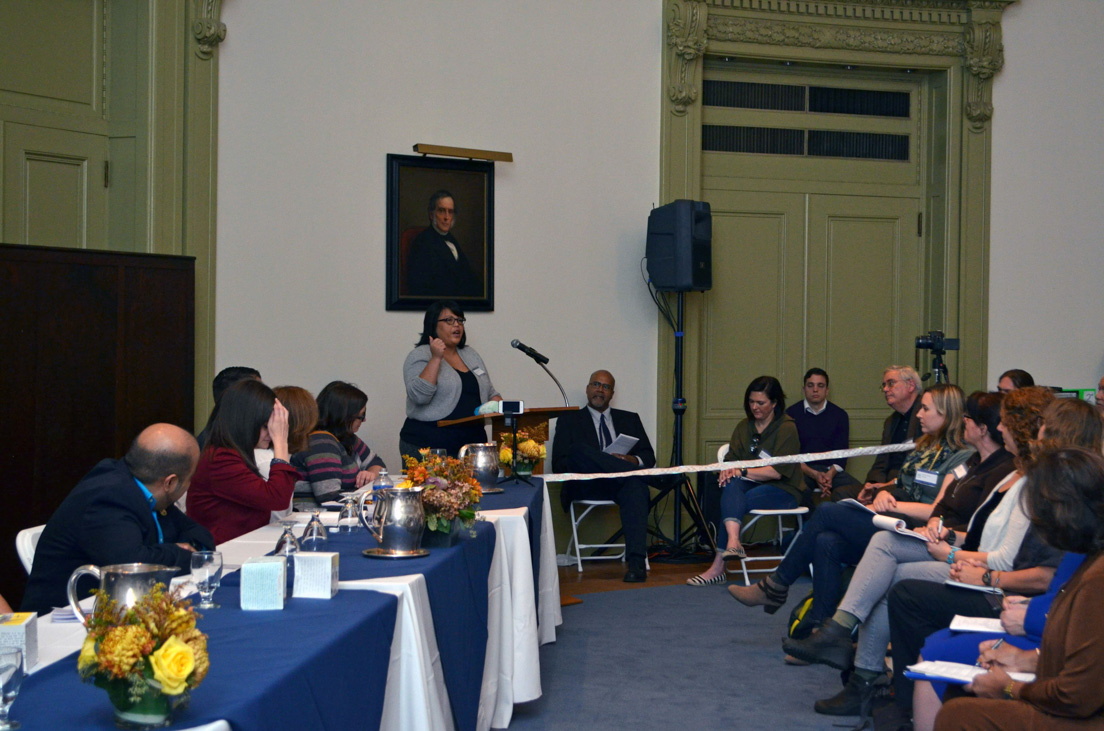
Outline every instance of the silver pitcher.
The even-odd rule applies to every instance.
[[[375,489],[372,493],[365,492],[360,496],[358,504],[358,514],[360,521],[378,542],[384,552],[393,555],[401,555],[419,551],[425,524],[425,516],[421,497],[422,487],[396,488]],[[372,497],[375,501],[374,512],[370,520],[365,518],[366,502]]]
[[[473,472],[474,476],[483,490],[496,487],[499,473],[499,453],[498,444],[493,443],[479,443],[463,445],[459,452],[459,457]]]
[[[133,607],[157,583],[163,583],[168,590],[177,568],[156,564],[132,563],[98,567],[94,565],[84,565],[77,568],[70,576],[67,587],[67,591],[69,602],[75,614],[81,622],[85,624],[86,616],[80,608],[77,596],[77,582],[83,575],[91,575],[100,582],[100,590],[104,592],[108,598],[116,601],[119,607]]]

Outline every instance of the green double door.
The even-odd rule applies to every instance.
[[[744,416],[742,398],[749,380],[763,374],[779,377],[790,403],[801,400],[801,379],[808,367],[824,367],[831,376],[831,399],[849,411],[853,446],[877,443],[887,410],[879,386],[883,367],[893,363],[913,363],[913,338],[922,331],[925,273],[924,249],[918,227],[921,197],[785,192],[740,191],[717,187],[703,190],[703,199],[710,203],[713,217],[713,288],[703,298],[698,358],[698,445],[702,455],[714,455],[718,446],[727,441],[736,422]],[[861,478],[869,461],[859,461],[851,467]]]

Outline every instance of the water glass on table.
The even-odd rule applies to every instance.
[[[24,674],[22,650],[18,648],[0,647],[0,730],[16,729],[20,728],[20,723],[9,719],[8,712],[20,689]]]
[[[315,511],[312,517],[304,530],[300,543],[303,549],[307,551],[324,551],[328,543],[328,537],[327,530],[321,521],[319,512]]]
[[[196,607],[200,609],[209,609],[220,608],[213,601],[213,594],[220,584],[223,567],[223,560],[221,552],[209,551],[195,551],[191,557],[191,569],[192,579],[200,593],[201,601]]]
[[[343,495],[341,499],[342,505],[338,518],[338,528],[340,532],[347,533],[355,532],[360,529],[358,514],[358,503],[359,493],[355,492],[351,492]]]

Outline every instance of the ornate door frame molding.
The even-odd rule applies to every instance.
[[[1000,20],[1005,9],[1017,0],[665,0],[664,94],[661,127],[661,202],[682,198],[701,199],[701,96],[703,63],[706,55],[764,61],[789,61],[886,69],[907,68],[946,74],[948,94],[945,294],[940,321],[931,323],[959,336],[966,346],[958,358],[958,380],[968,388],[983,387],[987,377],[990,165],[993,76],[1004,66]],[[700,352],[701,297],[687,297],[687,352]],[[661,327],[658,373],[668,374],[673,367],[673,340]],[[671,400],[670,378],[662,376],[658,385],[658,414],[664,414]],[[695,358],[688,358],[684,374],[687,394],[692,392],[700,377]],[[699,458],[696,425],[686,424],[686,458]],[[671,426],[660,419],[658,441],[670,438]]]

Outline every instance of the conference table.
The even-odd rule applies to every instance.
[[[511,486],[501,495],[484,495],[480,522],[452,548],[434,549],[424,558],[393,560],[364,558],[362,551],[377,544],[366,532],[330,533],[327,550],[340,553],[339,592],[332,600],[289,599],[283,612],[242,612],[236,575],[227,575],[215,598],[223,608],[206,612],[198,626],[209,635],[213,668],[204,683],[193,692],[191,706],[178,712],[174,727],[220,731],[234,729],[296,728],[477,729],[508,727],[514,705],[541,697],[538,645],[553,641],[560,622],[559,588],[546,487],[537,479],[534,486]],[[39,621],[40,660],[11,711],[28,728],[113,728],[112,714],[104,691],[78,681],[73,654],[84,635],[80,626],[51,623],[48,616]],[[279,525],[269,525],[219,546],[228,567],[271,552],[282,529]],[[59,696],[73,701],[57,704]]]

